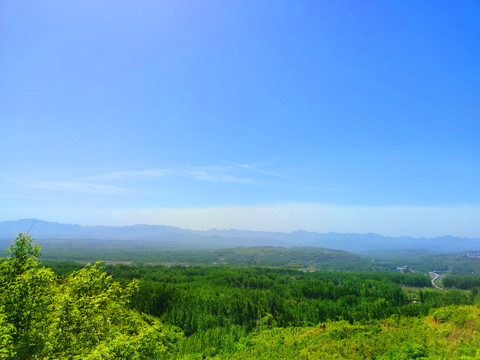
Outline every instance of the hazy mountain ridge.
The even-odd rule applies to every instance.
[[[297,231],[290,233],[240,230],[221,230],[213,229],[205,231],[197,231],[162,225],[103,226],[85,226],[74,224],[65,224],[34,219],[23,219],[21,220],[0,222],[0,239],[11,241],[17,233],[30,231],[35,239],[70,239],[74,240],[87,239],[110,240],[144,240],[164,242],[188,246],[194,245],[207,248],[220,248],[228,246],[311,246],[350,251],[360,251],[382,249],[420,249],[435,252],[447,252],[480,249],[480,239],[449,236],[430,238],[396,237],[383,236],[375,233],[359,234],[349,233],[345,234],[333,232],[329,233],[324,233]]]

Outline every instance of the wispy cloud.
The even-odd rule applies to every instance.
[[[212,166],[210,167],[189,167],[178,169],[174,171],[175,176],[189,178],[202,181],[221,182],[251,183],[254,180],[250,177],[247,177],[236,175],[234,171],[238,171],[239,167],[225,166]]]
[[[126,187],[125,181],[131,184],[141,179],[168,178],[182,178],[206,182],[241,183],[254,183],[253,172],[258,170],[258,164],[252,164],[226,163],[221,165],[209,166],[188,166],[167,168],[117,171],[74,178],[75,179],[61,180],[21,182],[16,182],[15,185],[19,187],[85,194],[93,194],[116,195],[132,194],[134,191]]]
[[[110,172],[102,174],[89,176],[88,176],[83,179],[90,180],[101,180],[118,179],[122,179],[136,177],[163,177],[175,175],[172,170],[164,169],[151,169],[149,170],[140,170],[124,171]]]
[[[187,178],[201,181],[222,182],[253,183],[252,177],[242,176],[239,173],[253,170],[258,171],[254,165],[233,163],[229,163],[224,165],[212,166],[189,166],[168,168],[124,171],[110,172],[102,174],[85,177],[84,180],[102,180],[117,179],[140,178],[177,177]]]
[[[231,167],[239,169],[246,169],[259,173],[271,176],[285,178],[290,178],[290,177],[286,175],[280,174],[279,173],[267,170],[264,169],[265,165],[265,163],[260,162],[258,163],[250,164],[232,163]]]
[[[288,169],[287,174],[277,172],[274,166],[262,162],[250,163],[223,162],[218,164],[205,166],[181,166],[165,168],[131,169],[64,178],[44,178],[28,181],[22,181],[16,182],[15,186],[33,189],[40,189],[66,193],[110,195],[131,195],[162,194],[171,196],[173,192],[179,191],[179,186],[187,186],[184,180],[177,186],[172,181],[183,179],[187,180],[188,186],[194,186],[195,182],[227,184],[242,186],[252,186],[264,188],[289,189],[288,191],[303,191],[309,187],[312,191],[335,192],[347,190],[342,186],[335,184],[315,181],[296,174],[292,169]],[[170,179],[170,181],[163,181],[162,179]]]
[[[294,176],[288,175],[274,171],[268,168],[268,164],[261,162],[249,163],[225,162],[218,165],[200,166],[182,166],[167,168],[157,168],[138,170],[129,170],[109,172],[85,177],[81,180],[90,181],[100,181],[102,182],[110,180],[114,181],[129,180],[134,181],[138,179],[169,178],[181,178],[194,180],[203,182],[236,183],[276,186],[303,186],[307,184],[311,184],[323,191],[342,191],[346,190],[344,186],[340,185],[302,178],[299,179]],[[284,181],[279,182],[273,179],[283,179]]]
[[[128,193],[130,191],[128,189],[121,187],[108,185],[104,185],[86,182],[72,181],[54,181],[50,182],[24,183],[16,184],[23,187],[31,188],[60,191],[80,193],[87,194],[96,194],[119,195]]]

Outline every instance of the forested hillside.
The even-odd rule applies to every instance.
[[[65,262],[50,262],[51,268],[40,267],[36,259],[40,253],[30,237],[19,234],[0,265],[0,359],[201,359],[205,358],[272,359],[376,358],[381,359],[442,358],[478,358],[480,334],[478,283],[467,278],[451,278],[449,285],[470,289],[444,292],[432,288],[428,276],[418,273],[313,271],[284,268],[215,265],[191,266],[141,266],[109,265],[102,269],[98,264],[84,267],[78,264]]]
[[[395,316],[382,320],[371,321],[363,324],[357,323],[352,325],[344,321],[327,323],[323,326],[287,328],[265,328],[241,344],[235,352],[218,356],[219,359],[354,359],[390,359],[394,360],[411,359],[480,359],[480,308],[476,306],[453,306],[432,311],[432,315],[420,318],[412,317],[407,318]]]
[[[87,240],[70,243],[63,241],[52,241],[44,242],[42,261],[52,260],[61,261],[67,260],[86,263],[99,261],[128,264],[173,265],[213,265],[218,264],[234,266],[249,266],[253,265],[298,268],[308,268],[328,270],[393,270],[398,263],[390,261],[373,261],[345,251],[314,247],[292,247],[288,248],[270,246],[242,247],[213,250],[171,249],[164,249],[155,242],[143,242],[129,243],[125,241],[99,241]]]

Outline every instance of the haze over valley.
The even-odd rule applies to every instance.
[[[132,245],[140,244],[144,241],[155,242],[159,248],[174,249],[215,249],[231,247],[276,246],[290,247],[294,246],[313,247],[319,247],[354,252],[372,250],[394,250],[402,249],[423,250],[427,252],[449,252],[480,249],[480,238],[464,238],[449,236],[430,238],[396,237],[388,237],[373,233],[361,234],[323,233],[297,231],[289,233],[281,232],[267,232],[240,230],[221,230],[213,229],[205,231],[198,231],[160,225],[106,226],[84,226],[51,222],[34,219],[22,219],[24,220],[0,222],[0,239],[8,243],[15,237],[16,233],[29,231],[38,240],[67,240],[80,242],[84,240],[110,240],[113,245],[117,241],[132,241]]]

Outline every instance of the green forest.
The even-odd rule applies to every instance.
[[[478,276],[448,275],[441,281],[447,292],[433,288],[429,276],[419,271],[397,272],[388,268],[366,266],[366,262],[355,256],[320,249],[307,251],[317,257],[313,260],[300,251],[282,257],[282,249],[262,249],[261,255],[251,249],[227,249],[215,252],[216,263],[163,265],[133,264],[87,265],[66,261],[44,261],[40,256],[40,249],[29,235],[19,234],[7,251],[0,264],[0,358],[9,359],[360,359],[480,358],[480,301]],[[312,267],[312,261],[317,263],[320,252],[326,258],[342,259],[352,267],[325,269]]]

